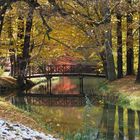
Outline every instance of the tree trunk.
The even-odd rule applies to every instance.
[[[106,56],[107,68],[107,75],[109,76],[107,76],[109,81],[111,81],[116,80],[116,76],[115,67],[113,54],[112,49],[112,40],[111,29],[107,29],[104,34],[105,40],[105,44],[104,42]],[[104,6],[102,12],[103,17],[105,17],[104,25],[109,27],[106,28],[109,28],[111,21],[111,16],[109,6],[109,1],[107,0],[105,1],[103,0]]]
[[[1,36],[3,25],[4,19],[4,15],[0,15],[0,38]]]
[[[105,44],[106,54],[107,68],[107,73],[108,77],[107,75],[109,81],[111,81],[116,80],[116,76],[115,69],[114,59],[112,51],[112,47],[110,45],[109,39],[110,41],[109,37],[110,39],[110,31],[106,31],[105,34]]]
[[[138,69],[137,73],[136,82],[139,82],[140,84],[140,13],[139,16],[139,50],[138,63]]]
[[[7,17],[8,29],[8,37],[10,41],[9,42],[9,47],[10,59],[11,67],[10,71],[10,75],[14,77],[15,63],[15,49],[13,47],[13,32],[12,21],[12,17],[10,16]]]
[[[24,80],[21,75],[22,75],[22,64],[21,63],[22,59],[22,55],[21,52],[22,54],[21,50],[23,47],[24,32],[24,18],[21,13],[19,13],[18,22],[18,33],[17,38],[18,36],[18,42],[17,47],[18,45],[17,53],[17,57],[15,62],[17,63],[15,64],[16,66],[15,72],[14,72],[17,77],[17,82],[19,86],[19,89],[22,89],[24,86]]]
[[[108,79],[107,67],[106,56],[105,51],[104,49],[101,53],[100,51],[100,56],[103,64],[103,68],[107,79]]]
[[[118,12],[116,16],[117,18],[117,69],[118,75],[117,76],[118,78],[122,78],[123,76],[123,67],[122,52],[122,17]]]
[[[4,18],[8,5],[9,4],[4,5],[0,10],[0,38],[1,36],[3,26]]]
[[[28,15],[26,22],[26,29],[24,39],[24,46],[22,52],[21,62],[20,67],[20,74],[18,78],[19,84],[20,89],[22,89],[22,88],[25,84],[25,78],[27,67],[29,63],[30,55],[29,56],[30,51],[29,53],[30,43],[30,36],[32,27],[33,17],[34,8],[32,7],[30,7]]]
[[[131,12],[128,12],[127,15],[127,43],[126,41],[127,49],[127,75],[131,75],[134,74],[134,65],[133,67],[134,63],[134,59],[133,46],[133,30],[132,26],[133,20],[133,16]],[[127,0],[128,4],[131,6],[132,1],[131,0]]]

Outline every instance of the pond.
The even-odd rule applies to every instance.
[[[56,78],[52,84],[52,90],[55,95],[48,96],[48,95],[44,93],[39,95],[37,94],[33,94],[35,91],[35,89],[29,91],[33,93],[31,94],[18,95],[13,96],[8,99],[11,103],[20,108],[27,111],[32,113],[36,119],[37,119],[45,126],[48,131],[54,132],[62,136],[66,140],[140,140],[140,111],[133,110],[125,108],[120,107],[116,105],[109,103],[103,102],[100,100],[95,100],[94,97],[89,96],[79,96],[80,91],[79,86],[79,82],[78,84],[79,79],[74,78],[70,78],[64,77],[66,78]],[[91,91],[93,92],[93,89],[98,88],[98,86],[104,82],[104,80],[92,78],[85,78],[83,82],[84,86],[84,92]],[[61,94],[68,94],[68,96],[59,96],[60,92]]]

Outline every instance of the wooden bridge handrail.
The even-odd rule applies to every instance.
[[[56,73],[65,74],[63,75],[68,74],[76,74],[89,73],[100,74],[100,72],[98,72],[99,68],[97,66],[88,64],[62,64],[63,65],[58,64],[54,65],[56,64],[47,64],[49,65],[35,66],[28,66],[26,76],[29,76],[27,77],[35,75],[44,74],[50,75],[55,73],[58,74]],[[17,76],[19,72],[18,68],[15,68],[15,72],[14,72]]]

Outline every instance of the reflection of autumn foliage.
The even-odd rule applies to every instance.
[[[54,92],[53,93],[57,94],[61,93],[62,94],[66,93],[64,94],[78,94],[80,93],[76,91],[77,86],[74,84],[72,82],[68,77],[64,77],[60,82],[60,83],[56,85],[53,89]],[[56,92],[57,90],[57,93]]]

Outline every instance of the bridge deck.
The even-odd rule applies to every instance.
[[[50,77],[48,76],[56,77],[69,76],[69,77],[76,76],[92,77],[98,77],[105,78],[105,74],[90,73],[50,73],[48,74],[41,74],[27,75],[26,78],[31,78],[44,77]]]

